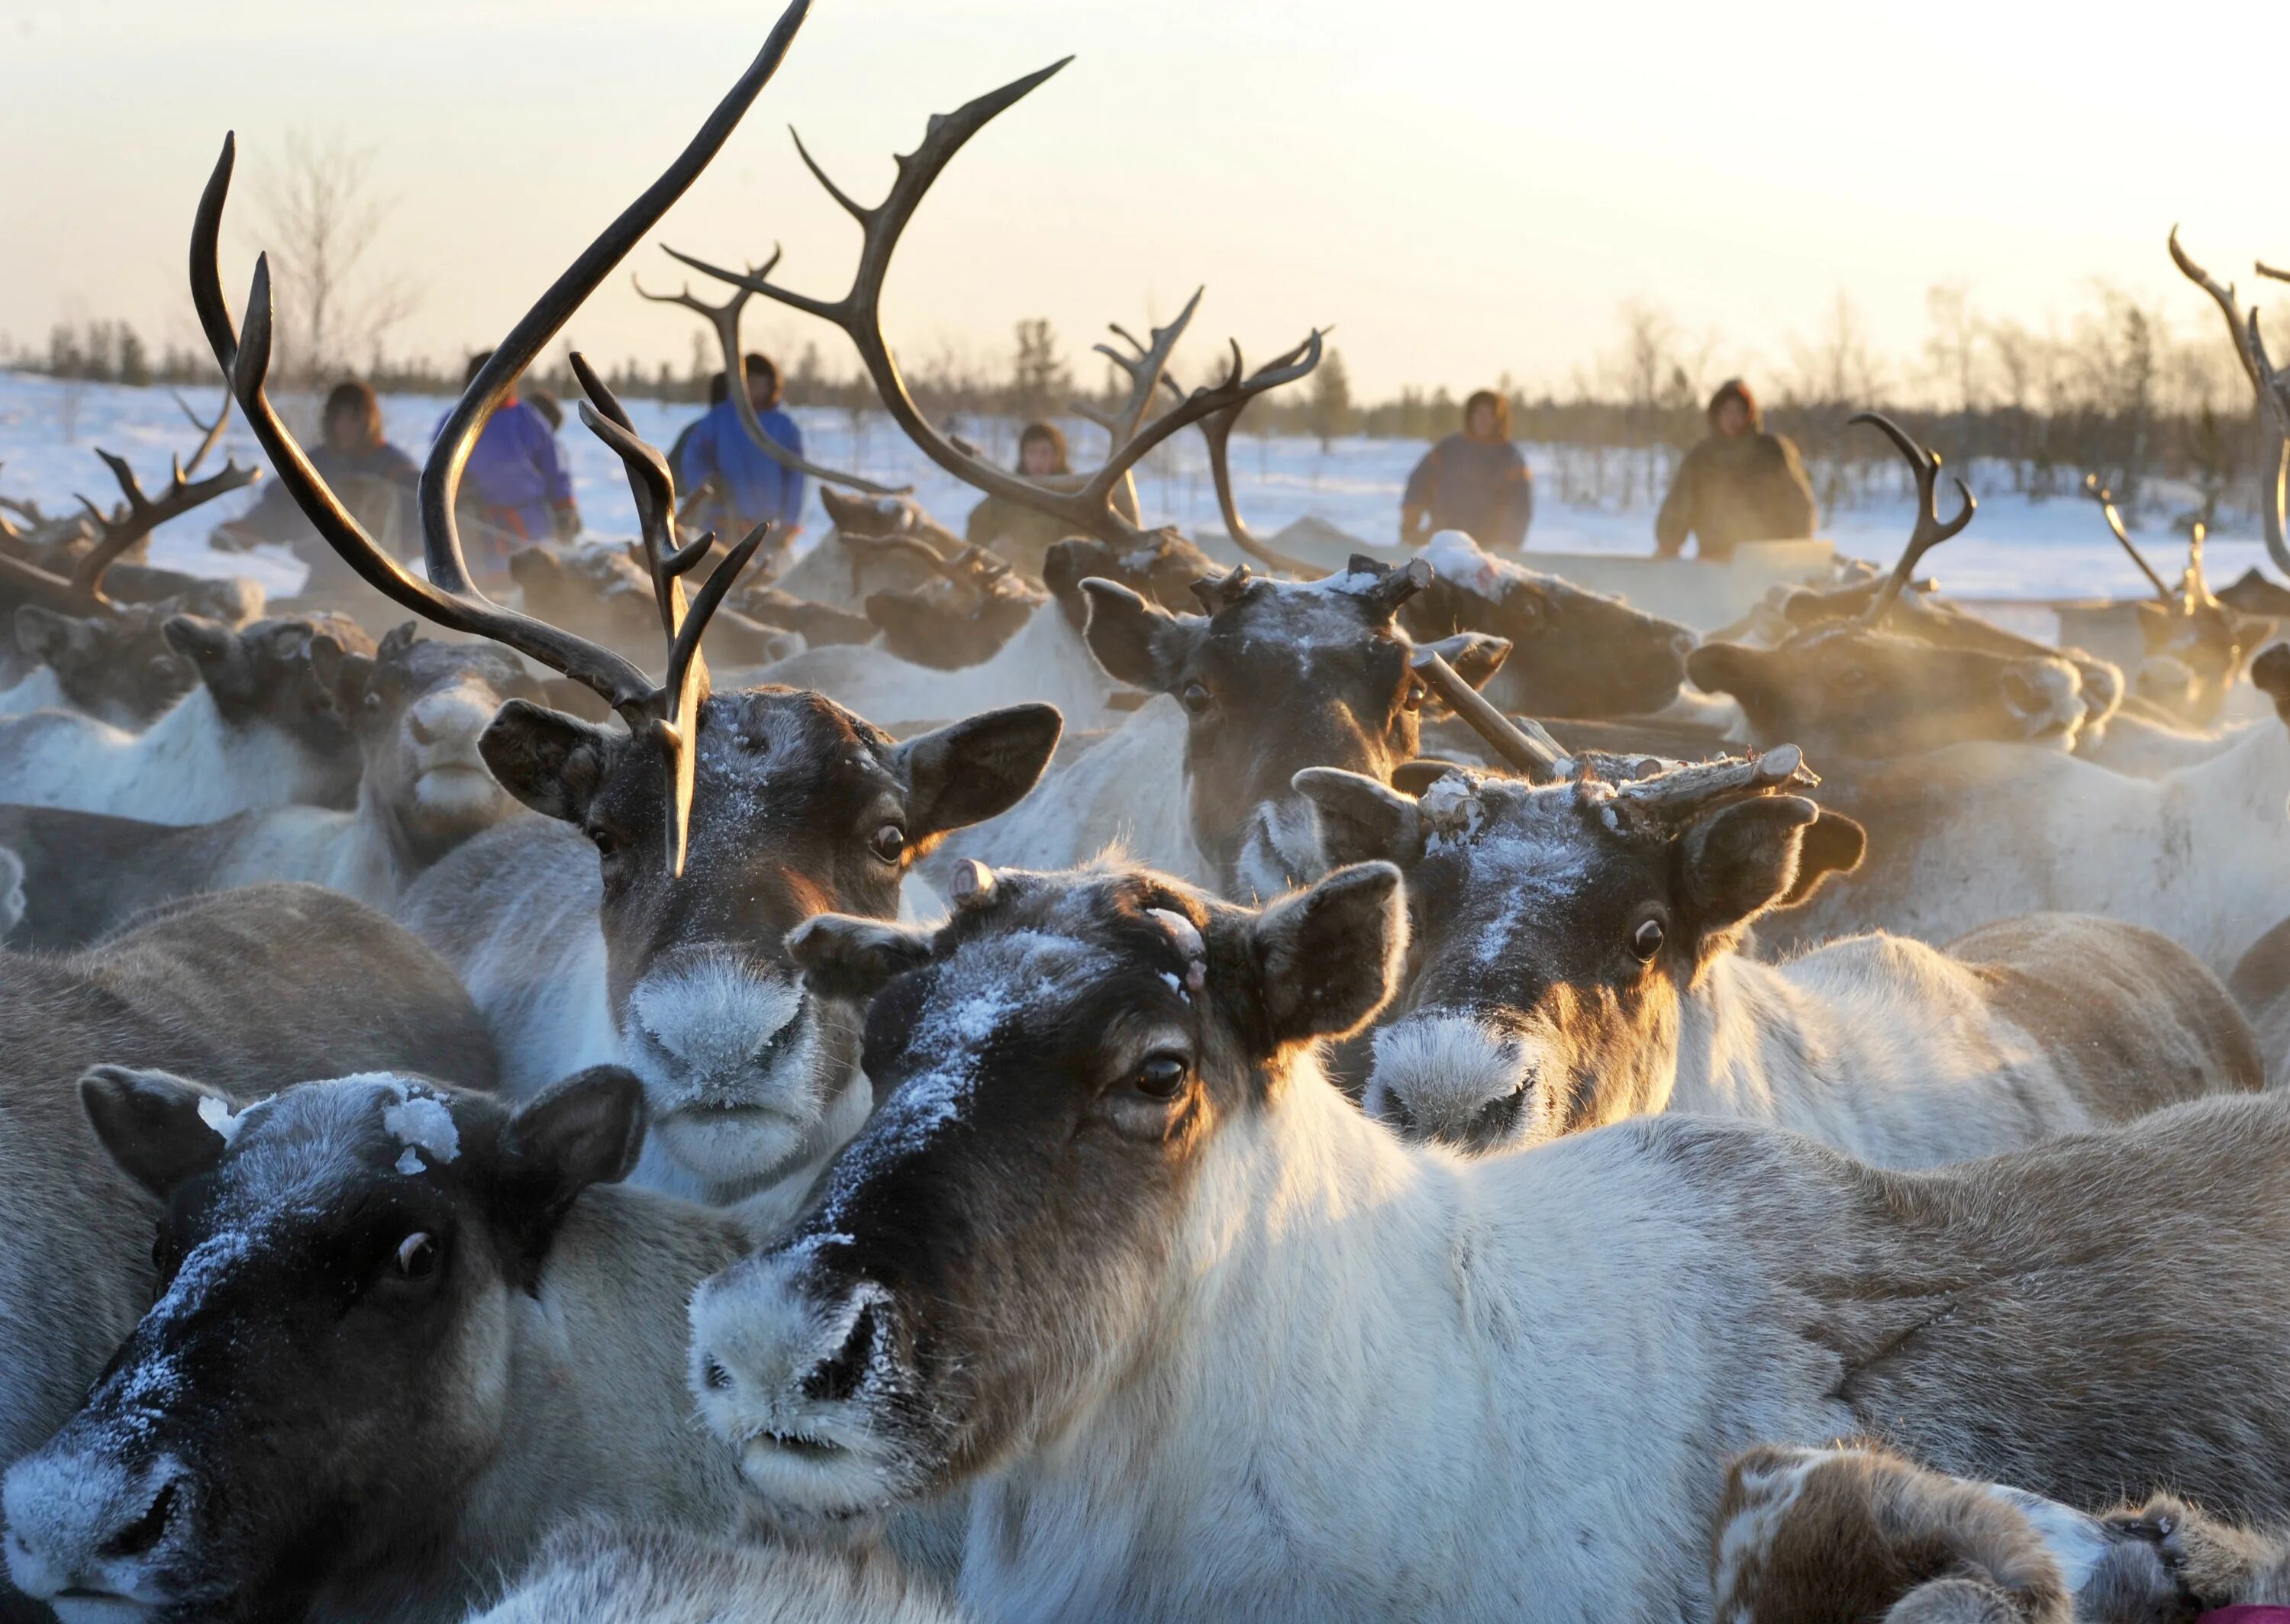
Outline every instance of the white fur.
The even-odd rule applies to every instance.
[[[242,811],[302,800],[316,788],[306,750],[290,736],[264,723],[244,728],[228,724],[216,709],[211,690],[196,686],[148,729],[138,734],[71,711],[50,710],[0,719],[0,802],[72,808],[180,826],[213,821]]]
[[[1728,1349],[1740,1325],[1784,1316],[1746,1257],[1679,1209],[1672,1174],[1612,1133],[1578,1137],[1529,1155],[1471,1163],[1405,1148],[1349,1107],[1308,1062],[1285,1083],[1277,1108],[1227,1124],[1196,1172],[1145,1371],[1092,1396],[1074,1425],[975,1484],[960,1596],[979,1616],[1005,1620],[1670,1619],[1702,1595],[1717,1452],[1734,1438],[1831,1437],[1851,1429],[1851,1417],[1776,1365],[1748,1383]]]
[[[1199,885],[1213,887],[1215,880],[1192,835],[1184,754],[1188,719],[1175,699],[1157,695],[1107,735],[1053,768],[1029,795],[999,816],[950,836],[930,867],[934,876],[957,858],[973,858],[989,866],[1051,869],[1079,865],[1114,846],[1136,861]]]
[[[2280,918],[2290,891],[2290,731],[2278,722],[2247,731],[2217,757],[2150,780],[2130,778],[2055,752],[1996,743],[1970,743],[1913,758],[1863,781],[1874,839],[1862,872],[1759,926],[1767,941],[1812,942],[1848,931],[1878,929],[1942,942],[1990,921],[2042,911],[2092,914],[2147,926],[2181,943],[2223,977],[2254,940]],[[1935,778],[1950,786],[1944,805],[1934,805],[1912,835],[1887,842],[1878,804],[1910,792],[1918,780]]]
[[[71,702],[64,693],[54,667],[44,664],[31,670],[12,685],[0,692],[0,716],[15,716],[44,709],[72,709]]]
[[[896,729],[917,723],[949,719],[1022,703],[1045,702],[1057,706],[1071,731],[1109,725],[1121,718],[1109,709],[1108,700],[1120,687],[1105,673],[1055,603],[1045,603],[988,660],[950,671],[909,663],[875,644],[821,647],[748,675],[748,681],[815,689],[854,712]]]

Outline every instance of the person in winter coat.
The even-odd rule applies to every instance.
[[[712,477],[717,487],[710,520],[726,546],[739,541],[757,524],[769,519],[779,524],[773,544],[782,550],[799,532],[806,484],[804,475],[783,468],[749,440],[727,387],[725,396],[691,430],[676,468],[680,490],[691,492]],[[768,438],[799,456],[804,451],[802,434],[791,416],[780,407],[782,389],[779,368],[766,356],[749,353],[745,361],[749,399]]]
[[[389,546],[415,533],[413,502],[419,468],[404,452],[386,442],[380,409],[373,389],[361,381],[345,380],[330,391],[322,410],[320,442],[308,453],[318,473],[342,499],[369,532]],[[333,549],[318,538],[283,483],[271,483],[251,510],[214,528],[209,540],[219,549],[237,552],[264,542],[284,542],[310,568],[305,594],[347,585],[356,579]]]
[[[471,570],[487,577],[506,574],[508,555],[551,540],[570,541],[580,534],[581,520],[560,448],[547,419],[532,404],[520,398],[514,386],[488,418],[465,466],[459,506],[476,524],[463,536]],[[465,374],[465,387],[474,380],[492,352],[473,355]]]
[[[1029,579],[1039,580],[1048,548],[1075,532],[1070,524],[999,496],[989,495],[972,509],[965,524],[965,540],[996,553]],[[1039,420],[1028,423],[1021,433],[1017,472],[1033,480],[1070,474],[1068,444],[1062,431],[1053,423]]]
[[[1401,543],[1419,547],[1438,530],[1464,531],[1485,549],[1521,549],[1533,516],[1533,495],[1531,473],[1522,454],[1510,441],[1509,401],[1492,390],[1473,393],[1465,403],[1463,429],[1437,442],[1412,471],[1402,499]]]
[[[1748,386],[1737,378],[1721,385],[1706,408],[1712,432],[1696,444],[1681,462],[1655,523],[1658,557],[1678,557],[1689,533],[1697,538],[1697,557],[1724,563],[1742,542],[1810,539],[1816,522],[1815,503],[1798,449],[1787,437],[1764,432],[1758,405]]]

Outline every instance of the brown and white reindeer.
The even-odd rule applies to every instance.
[[[2203,1612],[2248,1606],[2254,1624],[2290,1602],[2290,1537],[2224,1523],[2169,1494],[2093,1514],[1998,1484],[1946,1477],[1878,1446],[1846,1444],[1832,1448],[1758,1446],[1729,1463],[1710,1558],[1713,1616],[1723,1624],[1855,1624],[1881,1618],[1890,1624],[2188,1624]]]
[[[136,1604],[155,1620],[460,1620],[535,1564],[503,1606],[505,1618],[948,1620],[888,1561],[730,1545],[747,1500],[735,1465],[692,1416],[677,1324],[693,1287],[761,1238],[741,1215],[625,1185],[646,1127],[644,1085],[624,1068],[601,1066],[515,1105],[397,1073],[313,1082],[247,1105],[209,1085],[157,1072],[99,1068],[80,1090],[109,1156],[159,1203],[158,1299],[76,1419],[5,1479],[8,1569],[22,1588],[60,1603]],[[837,1613],[903,1601],[916,1612]]]
[[[1405,986],[1376,1029],[1363,1107],[1405,1136],[1477,1154],[1517,1147],[1644,1113],[1677,1110],[1773,1122],[1880,1165],[1926,1166],[2006,1150],[2211,1092],[2258,1090],[2265,1075],[2250,1028],[2217,980],[2185,949],[2148,931],[2112,921],[2054,914],[1998,922],[1942,948],[1881,934],[1831,941],[1776,964],[1751,956],[1744,940],[1773,910],[1800,902],[1862,860],[1863,831],[1818,805],[1800,752],[1784,745],[1757,758],[1684,766],[1600,757],[1557,784],[1453,772],[1414,797],[1360,775],[1315,769],[1297,778],[1317,808],[1326,862],[1391,861],[1405,875],[1413,927]]]
[[[1349,1105],[1321,1071],[1317,1041],[1357,1029],[1392,994],[1408,944],[1397,871],[1365,864],[1258,913],[1133,868],[1068,875],[973,872],[951,920],[934,932],[823,916],[795,938],[806,971],[845,996],[869,992],[865,1062],[880,1102],[797,1221],[695,1296],[692,1390],[775,1516],[834,1527],[964,1487],[971,1498],[959,1598],[987,1619],[1708,1619],[1707,1555],[1719,1505],[1716,1461],[1759,1442],[1809,1444],[1872,1431],[1944,1471],[2009,1481],[2065,1503],[2107,1503],[2122,1483],[2166,1482],[2224,1515],[2270,1519],[2290,1512],[2290,1394],[2275,1324],[2290,1304],[2290,1100],[2208,1100],[2011,1155],[1920,1173],[1874,1170],[1793,1134],[1682,1115],[1635,1119],[1517,1156],[1469,1161],[1403,1144]]]
[[[425,469],[422,523],[428,579],[409,572],[365,533],[314,471],[263,394],[271,321],[267,264],[258,261],[244,331],[234,324],[220,287],[216,249],[234,156],[228,143],[198,210],[191,256],[195,302],[212,345],[281,480],[316,529],[367,583],[428,621],[496,641],[585,686],[619,714],[617,728],[512,698],[481,735],[479,751],[501,787],[550,822],[512,821],[462,844],[408,891],[399,916],[445,957],[469,987],[503,1051],[505,1088],[524,1094],[589,1065],[624,1059],[650,1089],[654,1128],[641,1179],[712,1201],[796,1196],[869,1105],[847,1013],[807,997],[781,938],[805,916],[831,908],[892,917],[909,868],[950,829],[1002,812],[1029,789],[1055,748],[1061,719],[1050,706],[1016,705],[900,742],[819,694],[773,686],[713,692],[699,638],[768,528],[740,540],[687,606],[682,578],[709,554],[713,539],[683,540],[672,474],[581,358],[584,420],[627,466],[669,660],[661,681],[605,646],[490,601],[469,579],[452,513],[459,471],[489,411],[588,295],[706,166],[775,68],[801,6],[680,154],[505,337],[449,416]]]
[[[95,940],[146,907],[178,896],[276,879],[322,884],[388,913],[394,911],[408,885],[460,843],[524,812],[491,775],[478,748],[482,734],[506,700],[561,698],[503,651],[490,644],[419,641],[410,621],[385,636],[373,657],[324,653],[319,676],[333,684],[363,756],[363,772],[353,811],[297,805],[254,810],[209,824],[170,826],[62,809],[0,805],[0,845],[12,848],[25,863],[28,910],[12,942],[19,948],[68,948]]]
[[[351,900],[310,886],[262,886],[187,900],[156,911],[94,948],[63,956],[0,952],[0,1220],[11,1239],[0,1263],[0,1459],[13,1459],[43,1441],[70,1412],[152,1298],[151,1199],[118,1173],[90,1131],[73,1085],[89,1066],[108,1062],[196,1074],[251,1100],[311,1075],[387,1067],[486,1088],[494,1081],[495,1054],[468,997],[444,965],[408,934]]]
[[[72,808],[152,822],[190,824],[213,821],[249,809],[293,804],[347,808],[356,795],[362,768],[356,739],[325,671],[343,655],[371,656],[375,645],[356,621],[341,615],[260,620],[236,628],[194,616],[174,613],[161,624],[166,644],[198,678],[191,690],[148,727],[135,732],[76,712],[50,709],[0,718],[0,803]]]

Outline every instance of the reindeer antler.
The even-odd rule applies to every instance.
[[[1870,626],[1879,624],[1912,577],[1917,565],[1929,551],[1964,531],[1976,512],[1977,502],[1961,476],[1954,478],[1964,504],[1957,516],[1944,523],[1938,518],[1936,484],[1942,460],[1938,453],[1920,446],[1904,429],[1884,414],[1871,411],[1856,413],[1848,419],[1848,426],[1865,423],[1877,428],[1895,445],[1915,473],[1919,510],[1912,533],[1894,569],[1862,618]]]
[[[1282,553],[1253,534],[1240,516],[1229,465],[1229,437],[1253,396],[1233,402],[1201,420],[1198,425],[1208,447],[1213,482],[1228,534],[1238,549],[1270,566],[1307,579],[1320,572],[1316,566]],[[1317,348],[1309,362],[1301,361],[1307,350],[1325,336],[1325,329],[1317,331],[1311,339],[1273,360],[1265,370],[1293,369],[1293,378],[1301,378],[1317,364]],[[1165,377],[1164,384],[1181,399],[1182,388]],[[1231,346],[1236,367],[1241,361],[1237,340]]]
[[[2211,296],[2224,317],[2238,356],[2257,397],[2261,415],[2280,443],[2273,491],[2262,506],[2264,537],[2269,556],[2278,569],[2290,574],[2290,376],[2276,371],[2267,355],[2255,304],[2246,314],[2240,308],[2233,284],[2222,285],[2181,248],[2174,224],[2167,242],[2170,255],[2182,274]],[[2290,276],[2261,263],[2256,268],[2262,276],[2290,282]]]
[[[1725,757],[1711,762],[1669,765],[1651,775],[1613,785],[1615,798],[1659,820],[1674,823],[1697,815],[1719,802],[1783,792],[1800,792],[1819,787],[1820,778],[1805,764],[1802,752],[1797,745],[1784,743],[1747,758]]]
[[[949,115],[933,116],[916,151],[896,157],[897,175],[883,201],[870,207],[858,204],[826,174],[797,137],[797,152],[821,186],[862,228],[862,244],[852,284],[842,298],[829,300],[799,293],[759,277],[730,271],[671,248],[669,252],[690,268],[829,322],[852,340],[889,414],[931,460],[967,484],[1074,525],[1076,530],[1120,548],[1133,545],[1149,532],[1117,512],[1113,495],[1139,460],[1184,427],[1307,372],[1319,359],[1320,334],[1305,340],[1310,361],[1301,369],[1267,369],[1244,376],[1236,353],[1232,372],[1215,387],[1196,389],[1177,405],[1141,426],[1077,491],[1064,492],[996,467],[927,421],[908,388],[881,327],[880,302],[885,276],[901,236],[924,196],[957,152],[988,123],[1065,66],[1069,57],[981,97]]]
[[[1476,691],[1438,653],[1422,649],[1411,657],[1411,668],[1507,762],[1535,781],[1548,781],[1558,774],[1570,757],[1539,725],[1530,734]]]
[[[913,485],[888,485],[816,464],[780,444],[765,432],[747,391],[746,356],[740,336],[742,310],[754,291],[742,287],[723,306],[711,306],[692,293],[688,284],[674,294],[654,294],[645,289],[639,278],[632,278],[637,295],[650,302],[677,305],[701,316],[717,335],[730,394],[742,428],[752,443],[779,466],[829,484],[878,495],[910,494]],[[750,267],[749,276],[767,276],[781,257],[777,245],[761,270]]]
[[[203,421],[180,392],[171,390],[171,396],[187,418],[202,434],[202,439],[187,461],[181,465],[184,475],[193,474],[220,440],[228,421],[232,407],[232,397],[227,384],[221,400],[212,421]]]
[[[680,875],[685,856],[698,720],[707,679],[698,644],[705,625],[770,528],[761,525],[731,550],[687,610],[680,581],[709,552],[712,536],[686,547],[677,544],[673,479],[661,453],[637,437],[618,402],[577,355],[573,365],[596,409],[582,408],[583,420],[624,460],[643,528],[646,557],[670,646],[666,677],[656,685],[641,668],[610,649],[493,602],[470,579],[453,509],[462,471],[490,412],[583,301],[705,169],[777,69],[807,12],[809,0],[791,0],[757,57],[679,155],[540,298],[494,351],[450,413],[421,473],[420,500],[428,579],[412,574],[372,539],[320,476],[264,391],[273,331],[268,256],[258,258],[243,330],[234,324],[219,278],[219,236],[235,159],[235,137],[228,137],[195,220],[189,264],[194,302],[212,348],[283,483],[318,532],[360,577],[393,601],[450,629],[491,638],[587,685],[611,704],[635,734],[655,741],[669,777],[669,867]]]
[[[2096,475],[2086,475],[2084,484],[2085,492],[2097,503],[2112,534],[2152,587],[2158,599],[2167,606],[2177,603],[2174,596],[2131,540],[2110,492],[2101,484]]]
[[[102,590],[103,578],[115,562],[158,526],[228,492],[249,486],[261,478],[261,469],[228,463],[223,471],[204,480],[191,482],[180,460],[172,464],[169,489],[156,500],[148,498],[126,460],[99,448],[96,453],[111,472],[125,500],[118,512],[108,513],[85,496],[78,498],[96,529],[95,540],[66,578],[26,561],[0,554],[0,582],[14,588],[24,599],[80,617],[113,612],[116,607]]]

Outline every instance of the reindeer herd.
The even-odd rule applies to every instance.
[[[189,262],[199,321],[276,476],[371,593],[415,617],[375,639],[362,619],[132,563],[153,526],[256,476],[180,468],[156,500],[114,459],[122,506],[0,520],[0,592],[19,605],[0,714],[0,1483],[10,1620],[989,1620],[1109,1619],[2165,1620],[2290,1594],[2290,659],[2254,604],[2157,577],[2134,666],[2030,641],[1934,594],[1918,567],[1974,516],[1940,516],[1940,460],[1877,417],[1916,475],[1920,517],[1896,565],[1777,595],[1707,637],[1444,534],[1410,562],[1316,572],[1247,530],[1225,457],[1249,401],[1312,371],[1321,339],[1186,390],[1168,366],[1191,315],[1108,350],[1131,381],[1097,470],[1037,482],[995,468],[917,406],[879,324],[882,286],[903,228],[959,148],[1056,68],[939,116],[871,207],[813,171],[864,234],[852,286],[832,300],[677,254],[733,293],[704,315],[739,385],[741,308],[762,296],[841,327],[898,424],[936,464],[1068,533],[1039,551],[966,548],[902,492],[817,467],[835,531],[803,558],[686,532],[669,465],[578,356],[582,421],[625,465],[642,532],[630,548],[525,555],[507,603],[469,574],[454,515],[459,473],[491,407],[713,158],[779,66],[805,12],[798,0],[690,145],[515,326],[449,417],[423,474],[419,567],[375,543],[316,472],[265,390],[273,322],[267,267],[235,317],[217,259],[235,153],[228,143],[197,211]],[[1187,428],[1205,436],[1236,567],[1140,519],[1130,470]],[[2173,243],[2181,268],[2220,300],[2269,422],[2290,432],[2290,393],[2247,314]]]

